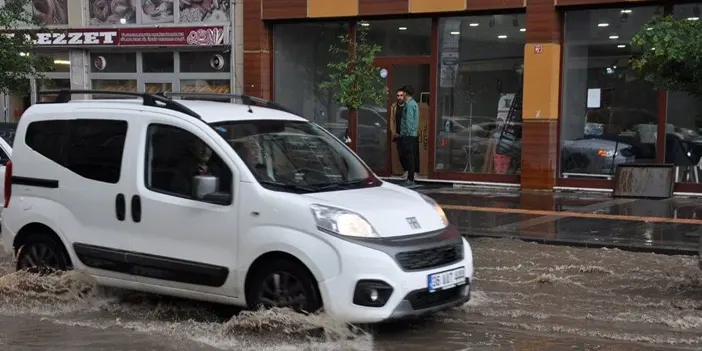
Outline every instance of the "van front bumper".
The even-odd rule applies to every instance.
[[[386,243],[385,246],[358,244],[347,240],[338,240],[336,244],[341,254],[341,273],[337,276],[318,283],[326,312],[336,318],[352,323],[373,323],[424,316],[464,304],[470,299],[473,270],[473,260],[471,248],[467,241],[459,236],[455,237],[445,237],[438,236],[425,240],[409,240]],[[433,248],[438,249],[452,245],[460,248],[463,254],[446,264],[429,265],[432,268],[408,269],[406,263],[400,264],[397,257],[397,253],[412,252],[423,252]],[[430,292],[428,287],[429,275],[458,269],[464,268],[464,283],[447,289]],[[378,287],[379,305],[372,306],[366,301],[359,303],[359,290],[363,283]]]

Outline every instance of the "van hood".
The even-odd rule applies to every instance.
[[[418,193],[392,184],[384,183],[381,187],[365,188],[359,189],[307,194],[303,195],[315,203],[339,208],[354,212],[359,214],[369,221],[380,237],[392,237],[419,234],[439,230],[444,228],[442,220],[431,205],[421,198]],[[419,228],[414,228],[409,224],[413,216],[419,224]]]

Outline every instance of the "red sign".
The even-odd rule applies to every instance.
[[[42,46],[212,46],[229,44],[229,35],[224,26],[212,26],[210,27],[160,27],[105,29],[69,29],[64,31],[46,32],[38,32],[34,41],[35,45]]]

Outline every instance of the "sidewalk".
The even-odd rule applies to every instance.
[[[450,221],[458,226],[460,231],[467,236],[515,237],[543,243],[593,247],[608,247],[639,251],[673,254],[697,255],[702,229],[702,199],[680,198],[661,200],[611,198],[610,194],[588,193],[526,192],[481,188],[454,188],[449,185],[445,187],[419,187],[415,189],[433,197],[444,208]]]

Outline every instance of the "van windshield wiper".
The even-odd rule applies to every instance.
[[[345,190],[354,188],[362,184],[365,180],[364,178],[359,180],[347,181],[340,182],[330,183],[315,185],[315,191],[341,190]]]
[[[297,192],[314,192],[318,190],[313,188],[298,185],[294,184],[275,182],[276,181],[259,180],[260,184],[269,186],[284,190],[289,190]]]

